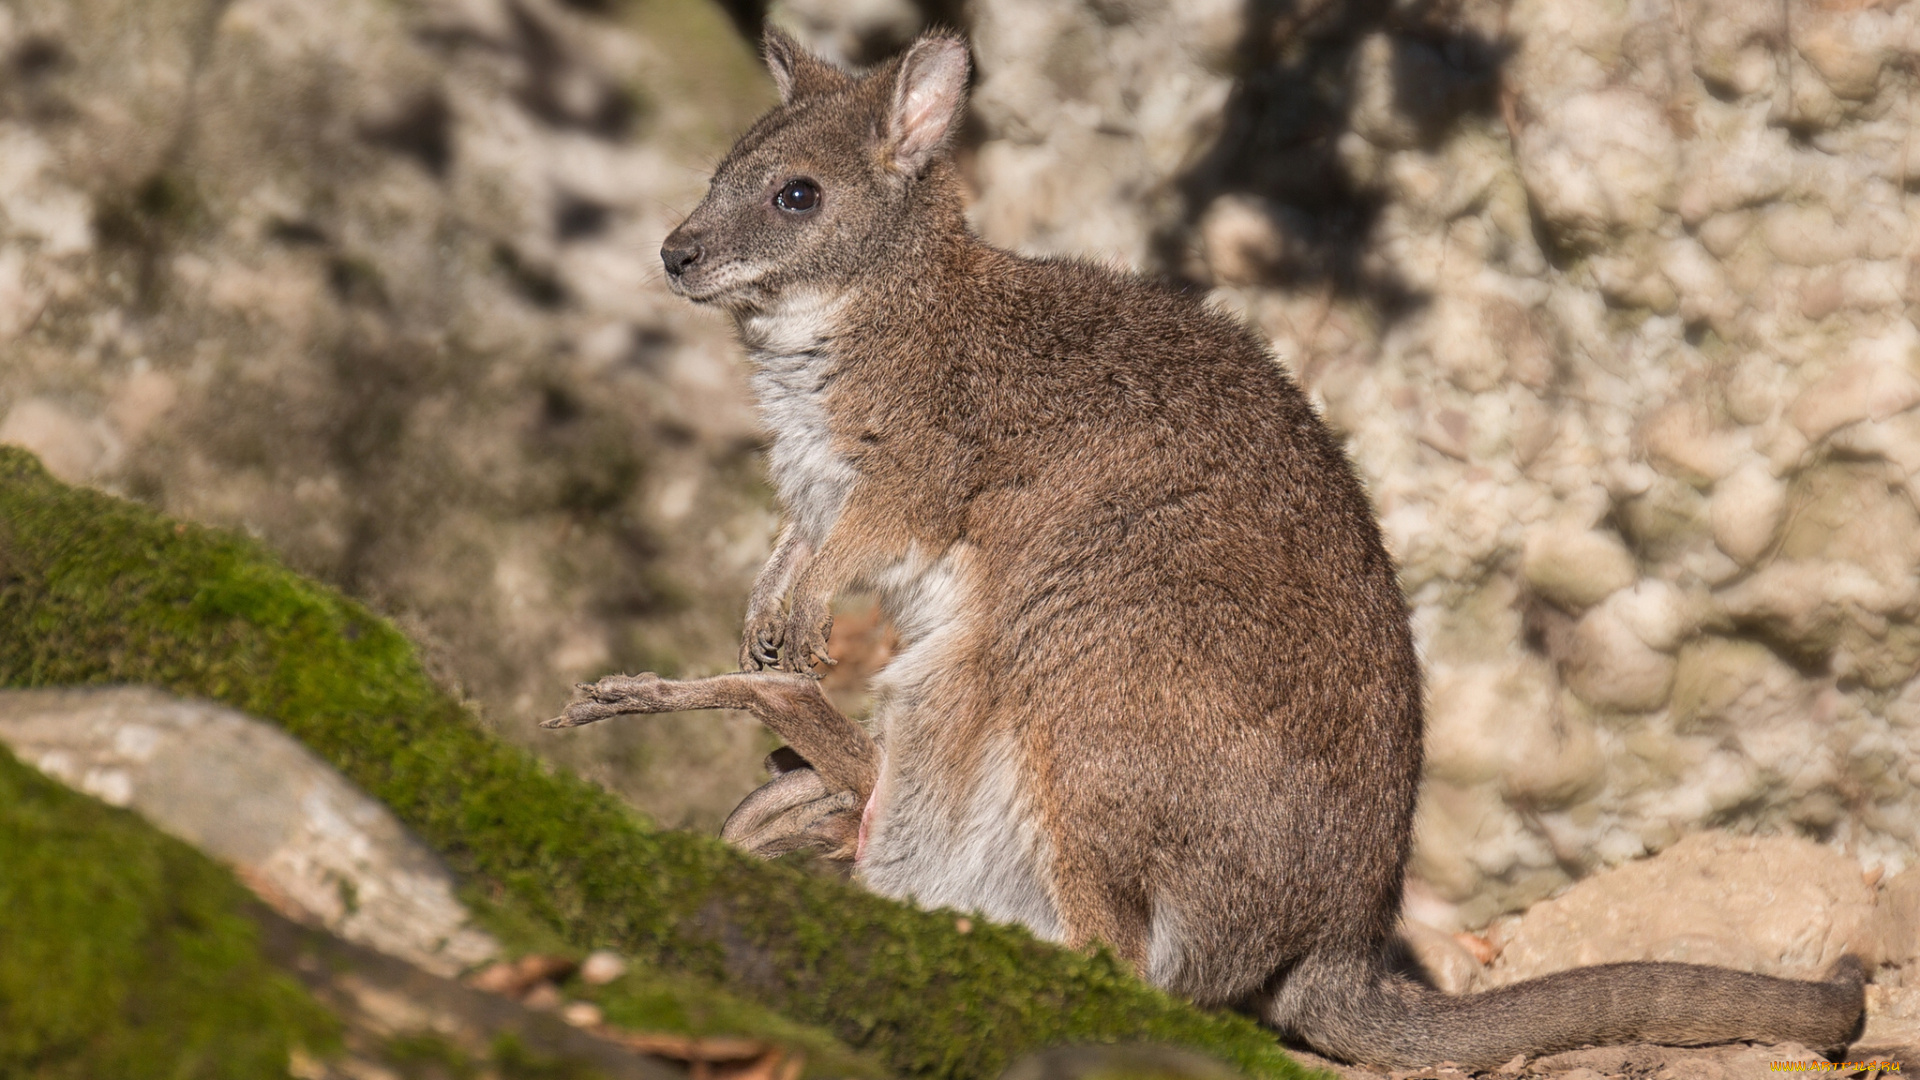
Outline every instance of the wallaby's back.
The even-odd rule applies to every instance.
[[[1861,1015],[1857,964],[1820,984],[1681,965],[1648,964],[1582,969],[1476,996],[1449,998],[1386,973],[1421,767],[1421,684],[1405,605],[1362,485],[1303,395],[1246,329],[1190,297],[1084,262],[1026,259],[985,246],[965,229],[953,169],[940,150],[964,101],[965,46],[934,35],[862,81],[835,71],[772,34],[768,56],[786,102],[744,138],[663,253],[677,290],[732,310],[758,365],[763,411],[774,430],[773,474],[792,521],[749,606],[747,664],[801,671],[825,642],[825,600],[861,581],[877,588],[903,635],[903,652],[882,677],[875,717],[884,750],[861,826],[858,873],[877,890],[1020,921],[1056,941],[1105,940],[1154,982],[1208,1004],[1252,1004],[1277,1026],[1336,1056],[1382,1064],[1500,1064],[1515,1055],[1632,1038],[1694,1043],[1753,1037],[1844,1044]]]

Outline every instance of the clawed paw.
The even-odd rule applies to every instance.
[[[787,623],[783,635],[783,643],[779,656],[780,670],[820,677],[814,670],[815,665],[833,666],[839,663],[828,654],[828,646],[833,620],[831,615],[813,616],[806,609],[797,607]]]
[[[785,627],[785,619],[779,612],[770,615],[756,616],[750,615],[745,628],[739,657],[741,670],[748,671],[769,669],[777,666]]]

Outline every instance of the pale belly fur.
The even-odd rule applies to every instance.
[[[874,582],[905,646],[875,680],[876,726],[883,753],[879,779],[866,814],[866,845],[855,874],[870,890],[932,908],[946,907],[1025,925],[1044,940],[1062,941],[1066,933],[1052,898],[1052,850],[1031,805],[1032,784],[1011,736],[994,736],[987,741],[967,792],[943,791],[938,785],[955,781],[937,762],[922,761],[913,749],[935,739],[950,719],[937,714],[937,683],[954,669],[949,657],[958,633],[958,616],[965,603],[971,549],[960,545],[934,561],[911,556]]]

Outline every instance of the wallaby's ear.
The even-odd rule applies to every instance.
[[[928,34],[915,42],[900,63],[888,120],[888,137],[894,168],[909,176],[919,176],[958,127],[964,105],[970,64],[966,42],[954,37]]]
[[[851,76],[808,52],[792,38],[769,23],[763,29],[763,54],[770,73],[775,82],[783,104],[788,104],[797,99],[842,89],[853,83]]]

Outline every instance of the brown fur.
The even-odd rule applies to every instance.
[[[933,35],[862,80],[836,71],[770,31],[769,61],[786,101],[752,127],[718,169],[709,194],[662,250],[677,292],[730,310],[761,367],[775,478],[792,520],[752,596],[738,674],[677,684],[649,676],[605,680],[555,724],[694,707],[749,707],[819,769],[820,790],[783,776],[763,799],[770,819],[839,791],[867,805],[859,877],[882,891],[1020,920],[1072,946],[1100,939],[1161,985],[1208,1005],[1252,1005],[1277,1027],[1332,1055],[1381,1065],[1498,1064],[1514,1056],[1632,1038],[1691,1043],[1751,1038],[1844,1044],[1861,1016],[1857,964],[1822,985],[1667,963],[1583,969],[1472,997],[1448,998],[1386,972],[1383,958],[1397,918],[1421,767],[1422,687],[1405,605],[1362,484],[1302,393],[1245,328],[1188,296],[1082,261],[1026,259],[985,245],[966,230],[954,171],[939,149],[964,100],[965,45]],[[857,584],[876,585],[902,632],[903,654],[881,680],[877,746],[798,681],[826,652],[833,595]],[[807,214],[781,209],[775,195],[796,178],[814,183],[821,202]],[[850,825],[844,798],[824,831],[842,848]]]

